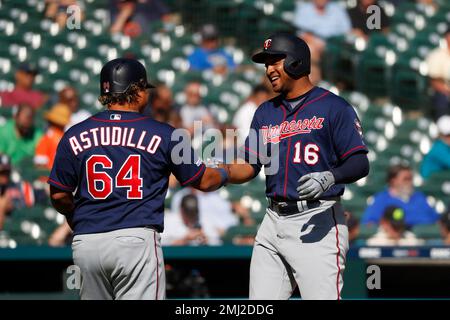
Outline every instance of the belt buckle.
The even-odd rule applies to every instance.
[[[279,202],[275,205],[277,205],[277,209],[279,210],[277,210],[279,215],[285,215],[284,212],[282,212],[283,209],[288,206],[288,203],[286,202]]]
[[[289,205],[288,204],[287,202],[278,202],[277,204],[278,206],[283,208]]]

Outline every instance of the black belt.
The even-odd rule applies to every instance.
[[[162,227],[158,225],[153,225],[153,224],[151,225],[145,225],[144,228],[148,228],[153,230],[159,233],[162,233],[163,229]]]
[[[315,200],[290,201],[283,201],[279,202],[269,198],[269,208],[276,213],[281,216],[287,216],[296,214],[301,213],[307,210],[319,207],[321,205],[321,201],[340,201],[340,197],[330,197],[328,198],[322,198]]]

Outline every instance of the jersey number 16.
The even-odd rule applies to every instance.
[[[317,153],[321,150],[320,149],[316,144],[310,143],[304,147],[304,150],[303,155],[305,163],[309,165],[314,165],[318,162],[319,158],[319,154]],[[294,146],[294,154],[293,163],[300,163],[302,162],[301,155],[301,142],[297,142]]]

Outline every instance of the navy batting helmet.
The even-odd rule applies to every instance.
[[[134,83],[144,82],[147,88],[151,88],[155,87],[148,83],[146,71],[145,67],[138,61],[134,59],[124,58],[119,58],[107,62],[103,67],[100,74],[100,89],[101,95],[113,93],[123,93]]]
[[[278,56],[281,58],[285,58],[284,64],[284,68],[287,74],[296,79],[306,75],[310,74],[310,62],[311,56],[309,48],[305,41],[292,34],[283,32],[279,32],[272,35],[264,41],[263,51],[259,52],[252,56],[252,60],[257,63],[265,63],[269,57]]]

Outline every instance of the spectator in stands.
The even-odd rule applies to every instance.
[[[158,121],[168,123],[176,128],[180,128],[182,124],[181,118],[178,111],[178,106],[174,103],[173,96],[172,92],[170,88],[163,84],[158,84],[152,91],[150,98],[150,116],[154,119]]]
[[[450,115],[446,115],[439,118],[437,122],[438,129],[440,134],[439,139],[434,142],[429,153],[425,156],[421,166],[421,174],[425,179],[429,178],[433,174],[438,173],[444,171],[448,171],[450,174]]]
[[[194,131],[194,121],[202,121],[203,130],[208,128],[212,126],[214,121],[208,109],[202,104],[201,89],[201,84],[198,82],[191,82],[186,85],[184,90],[185,98],[185,104],[181,107],[180,111],[180,115],[182,120],[183,127],[190,131],[192,135]]]
[[[7,107],[17,106],[21,104],[26,104],[33,107],[35,109],[42,107],[48,99],[48,96],[41,92],[36,90],[32,89],[34,82],[35,78],[38,73],[37,69],[31,64],[24,63],[18,66],[18,68],[15,74],[15,86],[13,90],[8,92],[6,91],[0,93],[0,106]]]
[[[299,29],[301,37],[307,42],[311,50],[311,57],[313,61],[319,59],[325,47],[327,38],[345,35],[351,31],[351,22],[346,10],[337,3],[327,0],[314,0],[311,2],[297,2],[294,25]]]
[[[191,55],[188,58],[191,70],[199,71],[210,70],[210,69],[219,74],[224,74],[228,71],[233,70],[236,66],[232,56],[227,53],[224,49],[219,47],[219,34],[216,27],[212,24],[206,24],[201,27],[200,33],[201,37],[201,45],[195,49]]]
[[[360,233],[360,223],[358,218],[354,216],[351,212],[347,211],[345,211],[346,218],[348,230],[349,238],[349,243],[353,245],[358,238]]]
[[[23,181],[17,182],[13,182],[11,178],[12,167],[8,156],[0,153],[0,231],[3,230],[5,219],[14,209],[21,209],[29,207],[33,207],[36,203],[46,203],[48,196],[44,189],[36,189],[28,182]]]
[[[418,238],[411,232],[407,230],[407,226],[405,220],[405,212],[401,208],[393,206],[388,206],[385,210],[381,219],[378,232],[373,236],[367,240],[367,245],[372,246],[415,246],[424,244],[424,240]]]
[[[357,6],[348,10],[348,14],[350,18],[352,27],[352,33],[357,36],[368,40],[369,34],[373,32],[377,32],[381,31],[385,33],[388,31],[389,23],[389,19],[385,12],[383,8],[379,5],[377,0],[358,0]],[[369,17],[375,13],[373,12],[368,13],[367,10],[371,6],[376,6],[380,9],[379,28],[369,28],[368,21]]]
[[[450,24],[448,24],[447,29],[444,35],[445,41],[445,46],[437,48],[431,51],[426,58],[426,62],[428,66],[428,75],[430,79],[430,85],[434,92],[432,100],[433,106],[433,114],[436,120],[437,119],[444,115],[450,115],[450,37]]]
[[[238,224],[239,220],[237,216],[232,213],[232,206],[229,201],[222,198],[218,191],[206,193],[198,191],[192,188],[184,188],[174,194],[171,203],[171,212],[167,216],[173,213],[179,212],[182,198],[188,194],[195,194],[198,200],[200,221],[201,226],[211,226],[220,238],[226,231],[230,227]]]
[[[69,7],[74,5],[78,7],[77,8],[76,14],[79,14],[80,21],[83,17],[83,6],[82,2],[75,0],[45,0],[47,6],[45,12],[46,17],[54,20],[58,24],[60,29],[65,28],[68,18],[68,14],[75,14],[75,12],[70,12]]]
[[[442,240],[443,244],[448,245],[450,245],[450,203],[447,210],[444,214],[443,213],[439,222]]]
[[[11,212],[13,208],[12,200],[10,195],[6,191],[7,187],[10,183],[10,176],[11,168],[9,158],[5,155],[0,154],[0,231],[2,231],[7,214]]]
[[[32,107],[28,105],[20,105],[14,118],[9,120],[2,126],[0,126],[0,153],[3,153],[7,155],[11,158],[11,162],[15,165],[25,158],[32,158],[34,155],[37,143],[42,135],[42,131],[34,127],[34,111]]]
[[[236,127],[238,135],[238,141],[239,145],[243,145],[248,134],[253,117],[256,110],[260,104],[269,99],[271,93],[269,89],[263,85],[258,85],[253,88],[251,95],[247,99],[245,103],[241,106],[235,114],[233,120],[233,125]]]
[[[253,246],[255,241],[255,234],[240,234],[233,237],[232,240],[233,245],[234,245]]]
[[[71,112],[70,121],[68,125],[66,126],[65,130],[69,129],[72,126],[76,124],[85,120],[91,116],[90,112],[84,109],[79,109],[79,99],[78,94],[75,88],[68,86],[64,88],[59,92],[59,98],[58,103],[67,105]]]
[[[439,8],[439,3],[436,2],[436,0],[417,0],[418,7],[422,8],[421,9],[422,12],[431,8],[431,15],[434,15],[437,11]]]
[[[54,160],[59,142],[64,134],[64,129],[70,121],[71,111],[67,105],[58,103],[52,107],[50,111],[45,114],[45,118],[48,123],[48,128],[44,135],[42,136],[37,145],[34,158],[34,164],[39,168],[51,170]]]
[[[162,21],[167,29],[172,23],[173,18],[167,5],[162,0],[110,0],[111,16],[111,21],[113,22],[110,29],[111,33],[120,33],[133,37],[138,36],[144,33],[150,32],[151,24],[156,21]]]
[[[434,224],[438,219],[438,214],[428,203],[425,194],[419,191],[414,191],[413,180],[413,173],[410,167],[401,164],[390,167],[387,174],[387,188],[374,196],[374,200],[372,204],[368,206],[363,215],[362,223],[378,223],[387,207],[391,206],[395,206],[403,209],[405,213],[405,221],[409,227],[420,224]]]
[[[165,219],[165,229],[162,235],[162,245],[217,245],[221,243],[220,236],[215,227],[210,224],[208,220],[200,221],[200,210],[198,197],[194,194],[187,194],[182,197],[179,211],[167,215]]]
[[[48,245],[54,247],[69,246],[72,242],[72,231],[70,227],[67,222],[68,221],[64,221],[64,223],[54,230],[54,231],[50,236],[48,240]]]

